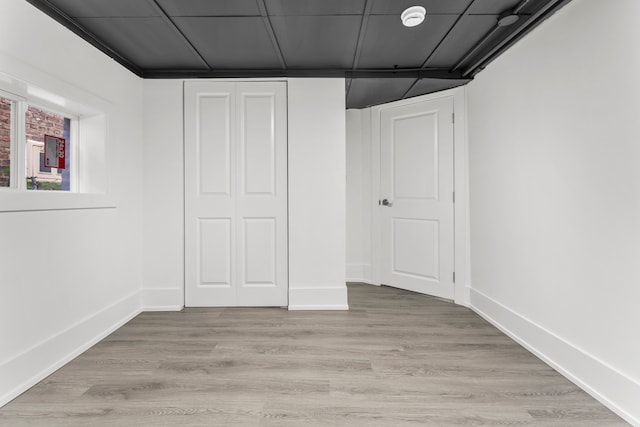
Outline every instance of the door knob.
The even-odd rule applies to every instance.
[[[387,199],[383,199],[382,201],[382,205],[385,206],[390,207],[392,206],[392,202],[391,202]]]

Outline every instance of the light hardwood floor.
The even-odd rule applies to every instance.
[[[432,298],[387,287],[349,284],[349,312],[295,312],[274,308],[187,309],[181,312],[147,312],[139,316],[0,410],[0,426],[385,426],[531,425],[540,426],[613,426],[628,425],[587,394],[468,309]]]

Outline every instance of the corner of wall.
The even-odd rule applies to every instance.
[[[346,282],[351,282],[372,283],[371,272],[372,268],[371,264],[356,264],[352,263],[350,264],[346,264]]]
[[[184,307],[184,292],[183,288],[146,288],[142,290],[142,303],[143,311],[181,311]]]

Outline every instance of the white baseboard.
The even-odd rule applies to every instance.
[[[471,288],[471,308],[481,316],[577,385],[632,425],[640,426],[640,383],[601,360],[517,313],[479,291]]]
[[[142,305],[144,311],[181,311],[184,307],[184,292],[182,288],[149,288],[142,290]]]
[[[363,283],[372,284],[371,272],[372,268],[371,264],[346,264],[346,282],[359,282]]]
[[[32,346],[23,352],[0,364],[0,406],[3,406],[73,359],[130,320],[141,312],[140,292],[136,292],[79,321],[67,328]]]
[[[335,287],[302,287],[289,289],[289,301],[288,310],[349,310],[346,285]]]

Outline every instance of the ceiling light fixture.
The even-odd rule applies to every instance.
[[[426,11],[424,7],[420,6],[412,6],[403,11],[401,15],[401,19],[404,26],[409,27],[414,27],[422,23],[425,19]]]

